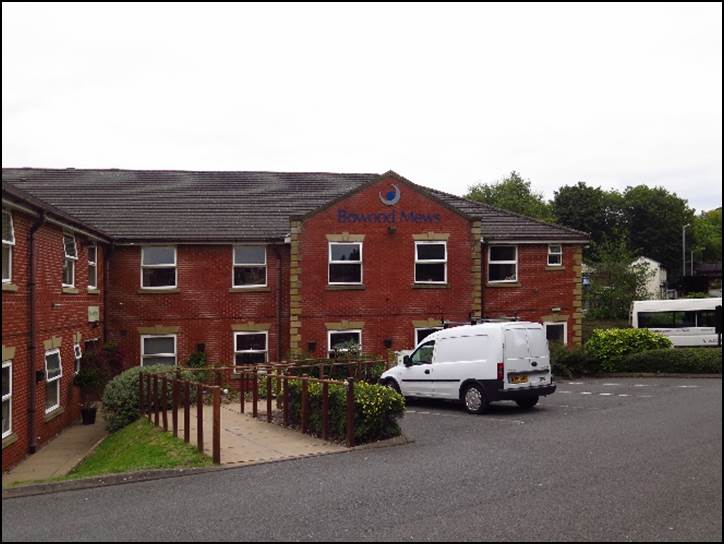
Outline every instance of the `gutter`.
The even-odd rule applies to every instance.
[[[28,407],[29,426],[28,431],[28,453],[33,454],[37,451],[37,439],[35,429],[36,398],[37,394],[35,371],[37,322],[36,321],[36,299],[37,253],[35,241],[35,236],[38,230],[46,223],[47,217],[44,210],[30,228],[28,248],[30,265],[28,287],[29,338],[28,347],[28,382],[29,386]]]

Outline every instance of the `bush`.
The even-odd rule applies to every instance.
[[[646,329],[600,329],[594,331],[586,346],[586,351],[601,364],[602,371],[613,371],[621,360],[628,355],[657,349],[672,348],[672,342],[666,337]]]
[[[359,382],[355,382],[355,443],[360,444],[372,442],[400,435],[401,431],[397,421],[404,413],[404,397],[387,387]],[[329,434],[332,439],[342,440],[346,439],[347,401],[346,386],[329,384]],[[318,383],[309,383],[309,432],[318,436],[322,435],[322,385]],[[289,381],[290,419],[291,424],[299,425],[301,421],[301,383]]]
[[[581,347],[568,348],[559,344],[551,344],[550,347],[552,372],[556,376],[568,378],[575,376],[590,375],[600,372],[601,366],[597,359]]]
[[[612,370],[619,372],[684,373],[703,373],[722,374],[722,348],[678,348],[676,349],[665,349],[653,350],[630,355],[617,362]]]
[[[139,405],[139,378],[142,373],[173,374],[177,367],[165,365],[154,365],[145,367],[134,367],[118,375],[107,384],[103,393],[103,412],[106,423],[106,427],[109,432],[114,432],[133,422],[140,416]],[[183,379],[193,380],[193,376],[185,370],[182,374]],[[171,388],[168,390],[168,402],[170,402],[171,394]]]

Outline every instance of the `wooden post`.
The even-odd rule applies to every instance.
[[[284,421],[284,426],[289,426],[290,424],[289,394],[288,378],[285,374],[282,379],[283,391],[283,399]]]
[[[184,441],[188,444],[190,441],[190,401],[191,403],[190,382],[186,380],[184,382]]]
[[[246,371],[242,369],[240,372],[240,413],[243,414],[245,413],[245,405],[246,385],[247,375]]]
[[[222,370],[218,368],[215,369],[216,377],[216,386],[221,387],[222,383]]]
[[[328,440],[329,428],[329,393],[328,391],[329,385],[326,381],[322,385],[322,440]]]
[[[324,363],[320,363],[319,366],[319,379],[323,379],[325,378],[324,373]]]
[[[213,390],[213,423],[212,446],[212,458],[214,464],[221,464],[220,443],[220,422],[221,414],[220,410],[221,398],[221,394],[220,387],[216,386]]]
[[[160,422],[159,403],[159,389],[158,377],[155,373],[153,376],[153,387],[154,397],[153,402],[154,408],[153,406],[154,416],[154,424],[158,427]]]
[[[252,414],[253,418],[258,418],[258,370],[255,366],[252,375],[253,380],[252,391],[252,404],[253,402],[252,410]]]
[[[355,443],[354,438],[354,417],[355,413],[354,392],[354,377],[349,377],[347,381],[348,382],[347,387],[347,447],[350,448],[354,447]]]
[[[276,397],[277,409],[281,409],[282,405],[282,398],[281,391],[282,387],[281,380],[282,369],[277,367],[276,372],[276,389],[277,393]]]
[[[168,431],[168,400],[167,379],[165,375],[161,377],[162,391],[162,401],[161,399],[163,431]]]
[[[267,408],[267,422],[272,422],[272,376],[269,369],[267,372],[266,386],[267,384],[267,396],[266,400]]]
[[[196,416],[197,414],[197,448],[202,454],[204,453],[203,438],[203,385],[197,382]]]
[[[302,376],[301,389],[301,431],[303,434],[307,432],[308,428],[309,411],[308,402],[308,380],[306,379],[307,375],[306,374]]]
[[[173,408],[172,417],[172,423],[173,435],[178,438],[178,425],[179,391],[179,383],[177,377],[174,377],[172,381],[172,410]]]

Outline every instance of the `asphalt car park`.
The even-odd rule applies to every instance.
[[[3,501],[3,540],[80,540],[107,539],[110,530],[117,540],[231,540],[520,541],[722,541],[722,379],[615,379],[559,380],[557,393],[543,399],[533,410],[523,411],[510,401],[492,405],[489,414],[471,415],[453,403],[411,399],[401,427],[413,442],[404,446],[374,449],[163,480]]]

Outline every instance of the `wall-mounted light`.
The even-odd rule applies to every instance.
[[[387,229],[389,234],[395,234],[397,230],[397,227],[393,225],[389,225]]]
[[[393,341],[392,339],[388,338],[386,339],[384,339],[384,346],[386,349],[390,349],[392,347]]]
[[[313,341],[309,341],[307,346],[308,348],[308,352],[311,353],[315,353],[316,351],[317,343]]]

